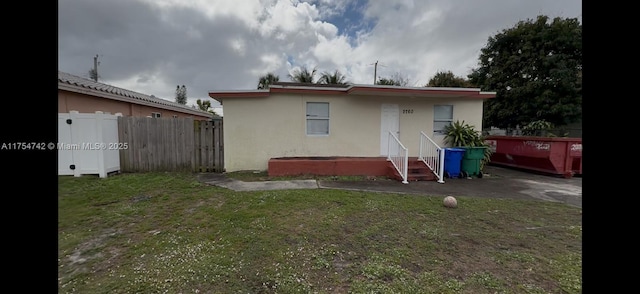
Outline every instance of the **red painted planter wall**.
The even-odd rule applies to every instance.
[[[283,176],[302,175],[309,174],[313,175],[332,176],[362,175],[369,176],[388,176],[392,174],[385,157],[285,157],[281,158],[273,158],[268,161],[268,176]]]

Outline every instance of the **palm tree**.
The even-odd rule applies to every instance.
[[[217,115],[213,109],[212,111],[211,105],[211,101],[207,100],[205,100],[197,99],[196,104],[197,102],[197,109],[211,113],[215,115]],[[195,105],[193,105],[194,107],[195,109]]]
[[[265,75],[260,77],[259,80],[258,84],[257,89],[268,89],[270,86],[272,84],[279,81],[279,76],[275,75],[272,73],[268,73]]]
[[[315,67],[312,71],[310,71],[305,67],[300,68],[302,69],[295,69],[293,73],[294,74],[289,74],[289,78],[294,82],[303,83],[314,83],[314,77],[317,71]]]
[[[328,72],[324,71],[318,81],[318,83],[323,84],[338,84],[342,85],[350,83],[346,80],[346,79],[345,75],[344,75],[337,70],[334,70],[336,71],[332,74]]]

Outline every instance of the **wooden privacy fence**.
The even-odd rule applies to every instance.
[[[120,143],[126,143],[127,149],[120,149],[120,167],[122,172],[176,171],[211,172],[224,172],[223,133],[223,121],[202,121],[191,118],[159,118],[137,117],[118,117],[118,132]]]

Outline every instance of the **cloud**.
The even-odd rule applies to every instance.
[[[581,18],[581,2],[577,0],[560,1],[492,0],[479,1],[467,0],[454,1],[442,0],[412,1],[319,0],[309,1],[283,0],[240,0],[236,1],[180,0],[60,0],[58,15],[58,57],[60,70],[85,77],[93,66],[93,58],[98,54],[100,81],[169,100],[174,100],[176,85],[186,85],[190,100],[207,99],[209,90],[255,89],[259,77],[269,72],[279,75],[281,81],[287,81],[289,72],[301,66],[316,67],[318,72],[340,70],[351,82],[369,84],[373,83],[374,63],[378,61],[377,76],[388,77],[397,72],[409,77],[410,85],[422,86],[439,70],[448,70],[463,77],[476,65],[480,51],[490,36],[513,26],[519,21],[541,15]]]

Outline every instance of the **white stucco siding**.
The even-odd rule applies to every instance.
[[[472,126],[479,132],[482,130],[483,104],[483,100],[471,100],[461,101],[457,102],[454,106],[454,121],[458,120],[463,121],[468,124]]]
[[[400,139],[405,146],[409,149],[409,156],[418,156],[419,150],[419,133],[422,131],[441,147],[451,147],[444,144],[444,135],[437,135],[433,133],[434,117],[434,105],[453,105],[453,121],[459,120],[475,127],[476,130],[481,131],[482,123],[483,101],[478,99],[459,100],[457,99],[431,99],[423,101],[408,102],[400,106],[401,111],[400,120],[401,135]],[[402,109],[414,109],[413,114],[404,114]]]
[[[430,101],[426,101],[422,100],[418,101],[414,99],[404,98],[399,102],[400,110],[400,134],[399,139],[408,150],[409,152],[409,156],[417,156],[419,152],[419,148],[420,132],[422,131],[431,136],[433,121],[433,103]]]
[[[225,113],[224,120],[225,168],[227,172],[243,170],[266,170],[266,160],[260,160],[271,156],[271,148],[286,139],[289,143],[300,144],[298,136],[292,135],[292,131],[296,132],[295,128],[300,127],[301,121],[299,117],[292,115],[282,115],[288,113],[299,113],[299,103],[284,103],[288,102],[280,97],[273,96],[266,98],[249,98],[229,99],[224,101],[223,105]]]
[[[302,138],[302,151],[296,155],[283,155],[286,156],[377,156],[379,147],[380,110],[378,105],[369,101],[347,96],[338,96],[330,97],[322,95],[305,95],[301,97],[303,102],[299,114],[303,119],[302,129],[299,134]],[[306,102],[328,102],[330,110],[329,127],[329,135],[306,135]]]
[[[416,99],[404,97],[373,97],[349,95],[280,94],[273,93],[267,98],[243,98],[227,99],[223,101],[224,112],[225,167],[228,172],[243,170],[266,170],[269,158],[282,157],[311,156],[380,156],[381,104],[386,103],[398,104],[399,110],[400,141],[409,149],[409,156],[417,156],[419,151],[419,132],[424,131],[427,135],[432,136],[433,118],[433,106],[437,103],[451,103],[454,107],[454,120],[459,119],[476,126],[480,131],[482,116],[482,101],[456,101],[437,99]],[[306,106],[306,102],[329,102],[329,135],[306,135]]]
[[[380,107],[380,103],[394,103],[399,105],[400,117],[400,133],[398,137],[401,142],[408,150],[411,157],[418,156],[420,145],[420,132],[422,131],[438,144],[442,147],[449,147],[444,145],[444,135],[433,135],[434,113],[434,105],[453,105],[453,121],[459,120],[474,126],[480,132],[482,123],[482,100],[436,99],[422,99],[390,97],[384,98],[373,99],[378,105],[377,114],[379,117]]]
[[[378,104],[371,102],[344,96],[335,97],[323,95],[295,95],[287,94],[273,95],[267,98],[253,98],[231,99],[224,101],[225,116],[224,120],[225,160],[226,171],[251,170],[267,170],[268,159],[276,157],[314,156],[378,156],[379,143],[380,111]],[[329,135],[306,135],[306,106],[306,102],[329,102]]]

